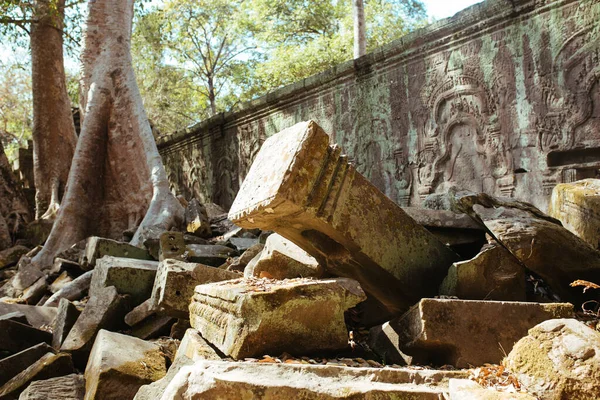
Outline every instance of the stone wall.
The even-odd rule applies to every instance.
[[[596,176],[600,166],[600,2],[593,0],[488,0],[398,40],[363,57],[281,89],[246,104],[234,112],[221,114],[188,128],[160,138],[158,144],[173,187],[186,196],[230,206],[241,183],[265,138],[299,121],[314,119],[325,129],[350,157],[360,172],[400,205],[418,205],[427,194],[445,191],[450,185],[527,200],[546,210],[551,189],[558,183]]]

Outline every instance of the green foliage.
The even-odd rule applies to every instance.
[[[20,145],[22,148],[31,137],[32,124],[31,87],[30,72],[27,67],[21,64],[4,62],[0,62],[0,70],[2,70],[2,74],[0,74],[0,139],[10,160],[14,159],[17,150]]]

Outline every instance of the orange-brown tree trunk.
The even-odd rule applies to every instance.
[[[63,24],[65,0],[36,0],[34,6],[34,18],[37,22],[31,24],[30,40],[32,65],[33,122],[34,162],[34,177],[36,189],[36,218],[54,218],[64,192],[77,139],[71,111],[71,103],[67,92],[63,56]]]

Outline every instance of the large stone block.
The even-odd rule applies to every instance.
[[[93,296],[100,290],[105,287],[114,286],[120,294],[129,294],[131,297],[132,305],[138,305],[150,297],[158,266],[158,262],[154,261],[129,259],[127,258],[104,256],[96,261],[96,265],[90,285],[89,295]]]
[[[229,219],[243,228],[258,228],[275,231],[298,245],[314,257],[332,274],[356,279],[364,290],[386,306],[391,313],[398,313],[407,309],[422,297],[435,294],[449,267],[456,259],[457,255],[411,218],[396,204],[376,188],[349,163],[339,147],[330,145],[328,135],[313,121],[297,124],[267,139],[251,167],[230,210]]]
[[[222,358],[213,347],[201,336],[197,330],[193,329],[187,329],[176,353],[175,358],[186,358],[193,361],[204,360],[219,360]]]
[[[371,328],[369,335],[369,346],[388,363],[427,364],[441,365],[450,364],[459,367],[479,366],[485,363],[499,363],[512,348],[514,343],[524,336],[530,328],[543,321],[555,318],[570,317],[573,313],[573,305],[566,303],[540,303],[430,299],[424,299],[402,316],[377,327]]]
[[[200,264],[183,262],[171,259],[168,259],[160,262],[152,291],[151,302],[152,300],[153,309],[160,313],[185,319],[189,319],[189,305],[194,292],[195,287],[202,284],[239,278],[239,274],[232,272]]]
[[[83,375],[74,374],[32,382],[19,396],[19,400],[83,400],[85,393],[85,383]]]
[[[281,281],[264,279],[241,279],[197,286],[190,308],[190,320],[192,327],[196,328],[205,339],[224,353],[236,359],[266,354],[278,354],[285,352],[298,354],[322,350],[336,350],[348,347],[348,334],[344,321],[344,312],[366,298],[357,281],[345,278],[324,280],[294,279]]]
[[[130,258],[142,260],[153,260],[146,249],[140,248],[126,243],[104,238],[94,236],[87,239],[85,250],[81,256],[79,264],[86,269],[92,269],[96,264],[96,260],[105,256],[109,256],[125,258]]]
[[[52,334],[53,332],[52,341],[52,347],[56,349],[60,349],[61,345],[68,335],[81,313],[71,302],[64,298],[59,301],[58,312],[53,325]]]
[[[44,304],[46,306],[51,306],[56,307],[62,298],[73,301],[74,300],[80,300],[89,289],[93,275],[93,270],[86,272],[69,283],[51,296]]]
[[[27,320],[28,324],[36,328],[51,325],[57,314],[57,307],[35,306],[19,304],[0,303],[0,315],[16,312],[24,314]]]
[[[47,353],[52,353],[53,349],[46,343],[40,343],[30,347],[11,356],[0,359],[0,386],[4,385],[8,381],[34,363]]]
[[[554,187],[548,211],[550,215],[558,219],[562,222],[564,227],[585,241],[596,249],[600,247],[600,179],[586,179],[575,182],[559,184]]]
[[[163,395],[162,400],[191,399],[240,399],[244,398],[260,400],[303,399],[325,400],[330,399],[366,399],[389,400],[403,399],[436,400],[443,398],[448,389],[447,383],[449,378],[461,378],[467,375],[462,371],[413,370],[398,368],[357,368],[338,366],[318,365],[279,364],[215,361],[198,361],[193,365],[182,368],[167,387]]]
[[[0,351],[5,351],[9,353],[16,353],[28,348],[39,343],[51,344],[52,340],[52,334],[12,320],[0,320]]]
[[[194,234],[201,237],[210,237],[212,233],[210,226],[210,222],[208,217],[206,208],[200,203],[196,199],[192,199],[186,208],[185,213],[185,223],[187,232]]]
[[[166,373],[166,362],[158,345],[146,341],[122,334],[101,330],[98,334],[91,352],[89,360],[85,369],[86,391],[85,400],[122,400],[133,399],[141,386],[155,381],[162,378]]]

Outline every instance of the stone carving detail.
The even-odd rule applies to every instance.
[[[239,171],[238,174],[239,185],[241,185],[251,166],[253,161],[265,140],[267,139],[263,128],[262,129],[254,123],[248,123],[237,127],[237,137],[239,141],[238,148]],[[231,199],[235,198],[235,192]]]

